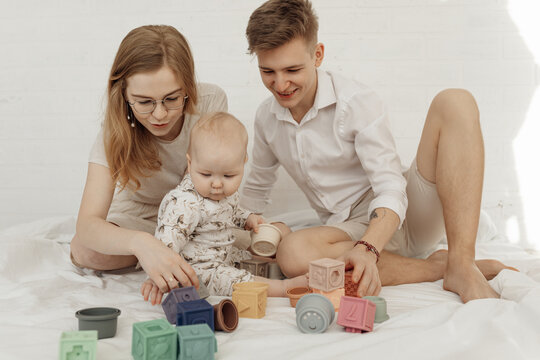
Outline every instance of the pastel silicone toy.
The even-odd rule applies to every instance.
[[[374,303],[365,299],[356,297],[342,296],[341,301],[340,310],[338,316],[337,323],[345,328],[346,331],[355,333],[356,332],[368,332],[373,330],[374,319],[375,317],[376,307]]]
[[[177,360],[177,346],[178,336],[174,326],[170,324],[164,319],[150,320],[152,321],[138,322],[133,324],[132,343],[132,355],[135,360],[153,360],[157,359],[164,360]]]
[[[199,296],[200,297],[198,298],[205,299],[210,296],[209,290],[208,289],[204,282],[201,280],[200,276],[197,276],[199,281],[199,288],[200,289],[196,290]]]
[[[372,301],[376,306],[376,309],[374,322],[376,323],[380,323],[385,321],[389,319],[389,315],[387,313],[387,306],[386,301],[384,298],[377,296],[366,296],[362,298],[365,299]]]
[[[196,324],[177,327],[178,341],[178,360],[215,360],[214,353],[217,352],[217,341],[214,334],[207,324]]]
[[[249,259],[245,260],[242,260],[240,264],[240,268],[248,271],[254,275],[256,276],[267,277],[268,275],[268,262],[263,260],[253,259]]]
[[[268,284],[260,282],[241,282],[233,285],[232,301],[236,306],[238,311],[239,317],[252,318],[261,318],[265,316]]]
[[[177,312],[176,325],[178,326],[198,324],[206,323],[214,332],[214,310],[213,306],[208,303],[204,298],[180,303],[177,304]]]
[[[299,299],[305,295],[312,293],[312,289],[311,289],[307,287],[297,287],[293,288],[287,289],[287,296],[289,297],[290,303],[292,307],[296,307],[296,305]]]
[[[278,245],[281,240],[282,234],[280,230],[276,226],[269,224],[259,224],[259,228],[257,233],[252,232],[251,238],[252,236],[251,248],[255,254],[269,257],[275,255]]]
[[[348,296],[357,297],[357,292],[359,284],[360,283],[354,283],[352,280],[352,271],[346,271],[345,274],[344,284],[345,290],[345,295]]]
[[[97,307],[95,308],[89,308],[80,310],[75,313],[75,315],[79,320],[79,330],[97,330],[99,339],[114,337],[117,329],[117,319],[121,312],[119,309],[106,307]]]
[[[285,277],[281,271],[281,270],[277,262],[269,262],[267,266],[268,268],[268,275],[267,277],[271,279],[275,279],[280,280],[285,278]]]
[[[319,294],[308,294],[299,299],[296,305],[296,320],[298,328],[305,333],[323,333],[332,323],[335,316],[335,312],[332,304],[327,298]]]
[[[313,289],[313,293],[321,294],[322,295],[329,299],[333,306],[335,310],[335,311],[339,311],[340,307],[341,297],[345,295],[345,289],[343,288],[339,288],[334,290],[327,292],[317,289]]]
[[[235,330],[238,324],[239,318],[238,311],[235,304],[231,300],[227,299],[223,299],[219,304],[214,305],[214,322],[215,330],[219,330],[227,332],[231,332]]]
[[[309,263],[309,287],[327,292],[344,287],[344,280],[345,264],[341,261],[328,258],[324,258],[312,261]]]
[[[62,360],[95,360],[96,358],[98,334],[96,330],[87,330],[85,331],[75,331],[63,332],[60,339],[60,354],[59,359]]]
[[[200,298],[199,295],[193,286],[188,287],[174,289],[167,295],[165,299],[162,303],[162,307],[164,311],[168,321],[172,324],[176,324],[177,312],[177,304],[183,302],[195,300]]]

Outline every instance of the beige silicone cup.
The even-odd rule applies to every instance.
[[[259,228],[258,233],[252,232],[251,238],[252,238],[251,244],[251,248],[255,254],[268,257],[275,255],[279,243],[282,235],[280,230],[276,226],[269,224],[259,224]]]

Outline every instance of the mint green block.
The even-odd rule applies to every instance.
[[[217,341],[214,333],[206,323],[201,324],[187,325],[177,327],[179,347],[178,350],[178,356],[177,360],[215,360],[214,353],[217,352]]]
[[[177,333],[174,326],[169,323],[166,319],[158,319],[150,321],[133,323],[132,345],[132,355],[135,360],[176,360],[177,350]]]
[[[87,330],[83,331],[77,331],[63,332],[60,341],[60,360],[95,360],[97,351],[97,340],[98,334],[96,330]]]

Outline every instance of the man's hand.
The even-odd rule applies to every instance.
[[[263,223],[265,222],[263,217],[259,215],[253,213],[248,216],[248,217],[245,224],[245,230],[252,230],[256,233],[258,233],[259,226],[258,225]]]
[[[377,258],[375,254],[367,250],[366,246],[359,244],[337,260],[344,260],[346,269],[354,268],[352,275],[352,281],[359,284],[357,294],[359,297],[366,296],[373,296],[378,295],[381,289],[381,283],[376,264]]]

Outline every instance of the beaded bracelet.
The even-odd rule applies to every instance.
[[[377,259],[376,263],[377,261],[378,263],[380,255],[377,249],[371,244],[365,241],[361,240],[357,241],[356,241],[353,247],[353,248],[357,246],[359,244],[366,246],[366,251],[370,251],[376,255]]]

